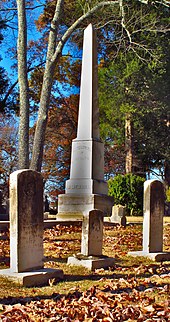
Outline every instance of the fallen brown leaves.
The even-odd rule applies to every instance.
[[[44,232],[44,246],[45,256],[50,257],[50,256],[58,258],[67,258],[71,253],[72,255],[72,252],[73,248],[76,253],[80,250],[81,236],[81,226],[79,225],[72,225],[68,226],[62,225],[58,225],[54,228],[50,229],[46,229]]]
[[[0,261],[1,265],[9,265],[9,252],[10,254],[9,247],[9,232],[7,231],[3,232],[0,232]]]
[[[113,321],[148,321],[169,321],[170,315],[170,301],[164,301],[157,303],[155,301],[150,295],[150,288],[142,292],[133,286],[134,280],[126,280],[122,279],[117,282],[113,280],[101,290],[97,287],[93,287],[83,293],[78,290],[74,290],[66,295],[53,294],[52,299],[42,299],[28,303],[24,305],[19,304],[6,306],[4,305],[5,312],[1,316],[1,322],[14,321],[83,321],[91,321],[95,322],[100,321],[106,322]],[[152,292],[156,290],[157,294],[168,291],[167,290],[152,284],[153,289]],[[149,280],[147,282],[149,285]]]
[[[145,259],[130,258],[127,254],[128,250],[132,250],[141,249],[142,241],[142,230],[140,225],[136,226],[128,226],[126,229],[122,228],[105,227],[104,234],[104,252],[117,258],[115,265],[108,270],[100,269],[82,276],[82,272],[79,268],[75,269],[64,264],[61,268],[65,270],[65,276],[70,277],[70,282],[64,281],[57,284],[52,284],[45,288],[45,286],[43,296],[39,288],[26,289],[20,288],[15,290],[15,296],[1,294],[0,307],[0,321],[3,322],[13,321],[32,322],[72,321],[76,322],[80,321],[95,322],[99,321],[106,322],[128,321],[149,322],[155,321],[164,322],[170,321],[170,265],[167,263],[154,263]],[[56,261],[51,264],[59,266],[57,259],[61,258],[65,258],[67,254],[74,253],[80,249],[80,244],[81,228],[77,226],[58,226],[55,228],[45,230],[44,235],[45,255],[54,257]],[[0,262],[5,256],[9,256],[9,241],[4,237],[0,240],[3,245],[2,251],[0,254]],[[170,252],[170,225],[166,225],[164,233],[164,248]],[[80,277],[77,284],[75,274]],[[70,288],[65,288],[67,283]]]

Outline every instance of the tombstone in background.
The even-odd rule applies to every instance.
[[[62,278],[64,273],[60,270],[48,269],[44,268],[43,259],[43,180],[41,174],[35,171],[26,169],[22,170],[16,171],[10,175],[10,269],[6,269],[0,270],[0,275],[5,277],[15,282],[25,286],[41,285],[42,284],[47,283],[50,278]]]
[[[49,217],[49,203],[47,195],[45,195],[44,202],[43,210],[44,212],[44,220],[47,220]]]
[[[96,36],[91,24],[84,30],[84,38],[82,63],[81,82],[78,123],[77,136],[72,143],[72,147],[70,173],[70,179],[66,181],[65,194],[58,196],[58,209],[57,220],[62,221],[70,221],[83,220],[84,216],[87,216],[91,210],[97,209],[102,211],[107,214],[111,214],[111,208],[113,204],[113,198],[107,196],[108,189],[107,184],[104,180],[104,143],[100,140],[99,129],[99,119],[98,96],[98,75],[97,64]]]
[[[44,206],[44,212],[49,212],[49,203],[47,195],[45,195]]]
[[[103,233],[103,218],[104,214],[102,211],[98,210],[92,210],[85,216],[82,222],[82,228],[81,249],[81,253],[75,255],[68,258],[68,264],[75,265],[79,265],[84,266],[92,270],[99,268],[103,268],[111,266],[113,266],[114,262],[115,262],[114,258],[107,257],[102,255]]]
[[[6,214],[6,209],[3,204],[3,198],[2,191],[0,191],[0,216],[2,214]]]
[[[114,205],[112,208],[112,215],[109,219],[109,222],[118,224],[123,226],[126,227],[126,207],[121,205]]]
[[[0,192],[0,221],[5,221],[9,220],[9,206],[8,208],[7,203],[3,202],[3,195],[1,190]]]
[[[136,256],[145,256],[157,261],[170,260],[170,253],[163,252],[163,218],[165,210],[165,200],[164,187],[162,182],[158,180],[147,180],[144,184],[144,208],[143,231],[143,251],[129,252],[129,255]]]

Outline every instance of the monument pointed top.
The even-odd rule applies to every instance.
[[[95,31],[91,22],[84,31],[83,51],[82,64],[81,79],[80,94],[79,109],[78,126],[77,135],[77,139],[83,140],[94,139],[100,139],[99,132],[99,119],[98,96],[98,72],[96,40],[96,36]]]
[[[89,27],[90,30],[90,28],[93,29],[93,26],[91,22],[85,29],[86,31]]]

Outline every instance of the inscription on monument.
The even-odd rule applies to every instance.
[[[74,156],[74,161],[88,161],[90,158],[91,148],[87,146],[75,146],[73,150]]]
[[[75,184],[68,184],[67,187],[68,191],[70,188],[70,190],[77,189],[88,189],[91,187],[89,185],[85,185]]]

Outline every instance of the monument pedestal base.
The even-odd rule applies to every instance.
[[[16,273],[18,272],[13,272],[9,269],[4,269],[0,270],[0,277],[3,277],[12,282],[19,285],[26,287],[38,286],[48,284],[49,279],[51,279],[55,278],[56,280],[59,279],[63,279],[63,271],[59,269],[43,268],[38,270],[26,272],[22,272]]]
[[[110,257],[104,256],[87,256],[87,257],[82,255],[82,258],[81,256],[77,256],[77,258],[75,254],[75,256],[68,257],[68,259],[67,264],[79,266],[82,266],[88,268],[89,270],[93,270],[97,269],[110,267],[114,265],[115,261],[115,259]]]
[[[131,251],[133,252],[128,252],[128,255],[132,256],[137,257],[137,256],[150,258],[152,260],[159,262],[166,261],[170,261],[170,252],[155,252],[151,253],[150,251],[150,253],[145,251]]]
[[[92,194],[81,194],[77,195],[71,194],[63,194],[58,196],[58,213],[56,219],[58,221],[82,221],[84,216],[88,214],[91,210],[97,209],[101,210],[104,214],[111,215],[112,208],[113,204],[113,198],[106,195]]]

